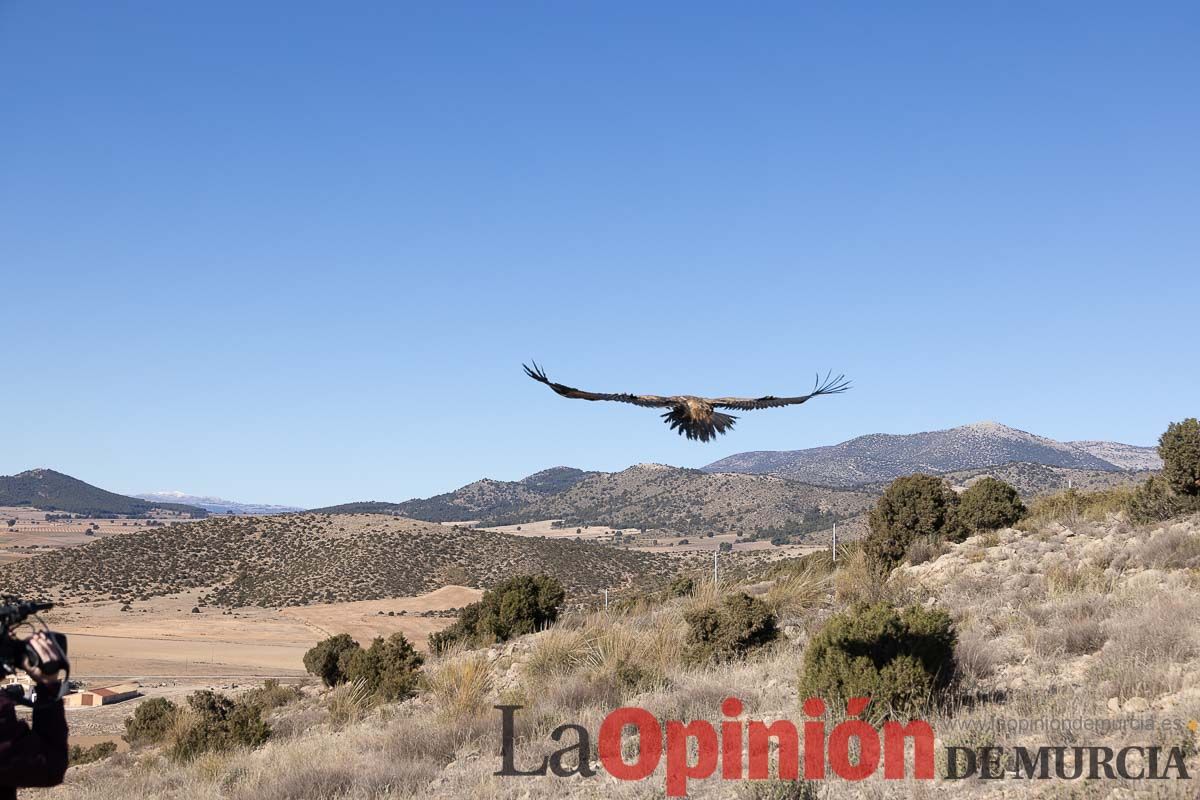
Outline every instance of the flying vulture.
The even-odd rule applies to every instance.
[[[673,429],[690,440],[710,441],[733,427],[737,417],[719,412],[713,409],[751,410],[801,404],[816,396],[841,393],[850,387],[850,383],[841,375],[831,379],[828,373],[823,380],[818,374],[811,393],[802,396],[788,397],[767,396],[756,398],[722,397],[718,398],[706,398],[687,395],[663,396],[620,393],[593,393],[550,381],[542,369],[534,361],[533,368],[523,365],[527,376],[548,386],[559,395],[569,398],[593,401],[617,401],[645,407],[667,408],[671,410],[661,415]]]

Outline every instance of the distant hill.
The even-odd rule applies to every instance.
[[[848,520],[870,508],[886,484],[896,477],[917,472],[944,474],[955,484],[967,484],[987,473],[1008,481],[1026,497],[1071,486],[1092,488],[1137,482],[1161,466],[1154,448],[1107,442],[1060,442],[994,423],[978,423],[948,430],[905,435],[872,434],[837,445],[806,450],[749,452],[728,457],[698,470],[643,463],[616,473],[587,472],[559,466],[516,481],[479,480],[448,493],[401,503],[370,501],[316,509],[324,513],[384,513],[435,522],[478,521],[479,526],[488,527],[554,519],[566,526],[602,525],[688,534],[735,532],[770,537],[783,533],[794,541],[829,527],[833,520]]]
[[[485,517],[482,525],[501,525],[560,518],[565,526],[592,524],[683,533],[764,532],[771,529],[799,534],[822,525],[813,525],[858,514],[874,503],[873,493],[809,485],[772,476],[709,473],[655,464],[641,464],[616,473],[596,473],[567,489],[513,511]]]
[[[940,473],[981,468],[1017,462],[1092,471],[1118,471],[1128,469],[1154,469],[1161,466],[1154,448],[1103,442],[1060,442],[992,422],[983,422],[945,430],[903,435],[873,434],[859,437],[836,445],[791,451],[762,451],[741,453],[713,462],[702,469],[708,472],[728,472],[775,475],[818,485],[849,486],[885,481],[916,472]]]
[[[515,536],[378,515],[331,515],[306,513],[267,517],[214,517],[198,522],[103,538],[83,546],[62,549],[0,566],[0,583],[7,591],[74,602],[113,600],[128,602],[204,587],[209,605],[277,607],[418,595],[451,583],[484,588],[517,574],[546,573],[559,577],[573,599],[591,596],[602,590],[660,582],[673,572],[677,563],[667,556],[572,540]]]
[[[1085,470],[1020,462],[1008,464],[942,473],[953,485],[968,486],[986,475],[1010,483],[1022,496],[1027,497],[1073,488],[1086,491],[1094,491],[1119,486],[1130,486],[1144,482],[1153,472],[1141,471]],[[887,486],[885,481],[868,487],[881,492]]]
[[[69,512],[89,516],[144,516],[156,509],[160,509],[200,517],[206,516],[207,511],[197,506],[172,502],[160,502],[125,496],[103,490],[72,477],[49,469],[33,469],[11,476],[0,476],[0,506],[29,506],[49,511]]]
[[[1141,471],[1162,469],[1162,461],[1158,454],[1157,447],[1138,446],[1106,441],[1075,441],[1066,443],[1074,448],[1084,451],[1109,463],[1120,469]]]
[[[596,474],[569,467],[554,467],[531,475],[518,481],[502,481],[486,478],[473,482],[454,491],[423,499],[414,499],[399,503],[375,501],[365,501],[313,509],[314,513],[390,513],[411,518],[434,522],[452,522],[473,520],[518,512],[522,508],[541,499],[567,490],[582,480]]]
[[[257,515],[267,515],[300,511],[303,508],[279,505],[242,503],[209,496],[196,496],[176,491],[142,493],[132,496],[137,498],[158,503],[164,502],[182,504],[199,507],[215,514]]]

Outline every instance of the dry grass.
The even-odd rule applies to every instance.
[[[330,717],[335,724],[344,726],[362,721],[375,706],[375,694],[366,681],[359,680],[342,684],[331,690],[328,696],[327,706]]]
[[[1053,566],[1045,573],[1046,590],[1052,595],[1068,595],[1086,593],[1107,593],[1112,591],[1115,585],[1115,579],[1106,573],[1105,570],[1094,564],[1084,564],[1067,563]]]
[[[802,614],[826,602],[830,595],[832,580],[829,574],[815,566],[808,565],[795,572],[785,574],[778,578],[762,598],[782,622]]]
[[[993,638],[986,630],[976,627],[960,633],[955,648],[955,656],[959,671],[959,680],[968,688],[977,687],[993,675],[997,667],[1002,661],[1002,656]]]
[[[539,637],[525,664],[525,674],[532,683],[544,686],[578,673],[593,681],[603,682],[614,680],[630,687],[645,688],[663,683],[667,673],[683,661],[684,653],[684,625],[679,608],[682,604],[700,602],[693,597],[675,605],[670,609],[629,618],[601,613],[592,614],[571,621],[571,627],[554,626]],[[697,595],[703,598],[707,594],[698,590]]]
[[[442,713],[452,719],[481,714],[490,709],[487,702],[494,685],[492,664],[483,653],[473,653],[445,660],[437,666],[426,670],[424,687],[432,697],[435,704]]]
[[[1196,637],[1200,620],[1200,610],[1193,597],[1184,598],[1167,595],[1153,595],[1146,603],[1133,607],[1128,614],[1111,618],[1107,626],[1109,639],[1089,668],[1089,677],[1098,682],[1105,695],[1122,697],[1141,696],[1151,698],[1183,689],[1183,666],[1200,654]]]
[[[1145,566],[1162,569],[1179,569],[1200,567],[1200,535],[1177,525],[1153,531],[1150,537],[1138,548],[1136,559]]]
[[[906,561],[911,565],[919,565],[934,560],[944,553],[949,549],[945,542],[935,537],[918,537],[910,546],[906,554]]]
[[[1052,523],[1075,526],[1083,522],[1101,522],[1114,515],[1126,512],[1135,491],[1135,487],[1115,487],[1108,489],[1088,492],[1071,489],[1034,498],[1029,505],[1020,527],[1029,530],[1037,529]]]
[[[1025,613],[1030,624],[1025,631],[1026,641],[1033,652],[1041,657],[1072,656],[1094,653],[1104,645],[1108,637],[1105,622],[1109,613],[1109,604],[1105,596],[1092,594],[1077,594],[1062,597],[1026,608]]]

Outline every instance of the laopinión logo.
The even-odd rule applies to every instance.
[[[881,771],[884,779],[934,779],[934,732],[926,720],[888,721],[877,727],[861,718],[871,699],[851,697],[846,706],[847,719],[829,728],[823,718],[828,708],[821,698],[807,698],[802,707],[809,720],[802,722],[803,744],[796,724],[787,719],[770,722],[741,719],[745,705],[733,696],[721,704],[724,720],[717,725],[705,720],[660,720],[642,707],[622,707],[608,714],[600,725],[595,752],[603,769],[619,780],[634,781],[648,779],[665,760],[666,795],[674,797],[686,796],[688,781],[718,776],[725,780],[765,780],[775,777],[786,780],[822,780],[832,776],[851,781],[863,780]],[[1189,779],[1182,748],[1153,746],[1114,749],[1107,747],[970,748],[950,746],[946,748],[947,779],[979,778],[1058,778]],[[496,705],[501,715],[501,767],[495,776],[593,776],[596,772],[590,761],[592,735],[582,724],[564,723],[551,731],[550,739],[561,746],[538,763],[516,764],[516,716],[522,705]],[[637,733],[637,747],[626,753],[623,736],[630,728]],[[772,749],[777,763],[776,775],[771,775]],[[912,755],[911,772],[908,767],[909,742]]]

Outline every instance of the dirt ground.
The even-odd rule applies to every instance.
[[[483,592],[468,587],[447,586],[421,596],[276,609],[242,608],[228,612],[208,606],[192,614],[205,588],[131,604],[131,611],[121,611],[121,604],[112,602],[71,605],[49,611],[42,617],[49,626],[68,635],[73,679],[94,687],[133,679],[141,685],[141,697],[107,706],[67,709],[73,743],[86,745],[117,738],[134,708],[149,697],[163,696],[179,701],[198,688],[232,692],[256,686],[269,677],[292,683],[310,682],[302,663],[303,654],[318,641],[336,633],[348,633],[365,645],[373,638],[400,631],[422,649],[429,634],[452,624],[453,616],[419,616],[423,613],[459,608],[479,599]]]
[[[458,608],[479,599],[481,591],[451,585],[422,596],[277,609],[243,608],[228,611],[198,604],[204,588],[133,603],[127,612],[116,601],[59,607],[44,615],[46,623],[68,635],[74,675],[81,679],[211,676],[249,676],[282,677],[303,675],[303,653],[322,638],[344,631],[363,641],[400,631],[422,648],[428,635],[452,623],[450,616],[420,616],[420,613]]]
[[[152,519],[77,518],[49,521],[45,519],[47,512],[27,507],[0,507],[0,563],[28,558],[43,551],[78,546],[104,537],[146,530],[156,525],[185,524],[191,519],[165,513]],[[7,524],[9,520],[15,521],[11,527]]]

